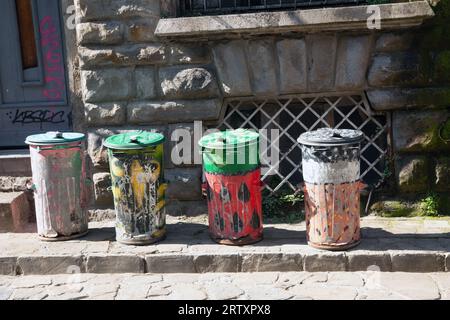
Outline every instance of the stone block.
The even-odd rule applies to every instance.
[[[303,271],[303,260],[301,254],[277,253],[265,253],[263,254],[257,253],[242,254],[242,261],[241,272],[296,272]]]
[[[172,216],[187,216],[189,217],[203,215],[207,214],[208,212],[206,201],[179,201],[175,199],[168,199],[166,207],[166,212]]]
[[[199,273],[220,272],[221,273],[235,272],[239,272],[240,268],[240,256],[237,254],[230,254],[232,255],[224,254],[218,254],[210,255],[204,254],[206,255],[194,255],[194,263],[196,271]]]
[[[28,257],[17,257],[17,265],[22,275],[44,275],[67,274],[71,274],[74,272],[79,272],[81,273],[85,271],[83,259],[81,256],[32,256]]]
[[[437,159],[437,160],[435,168],[435,178],[434,182],[436,190],[438,191],[445,192],[450,191],[450,157],[441,157]]]
[[[332,91],[334,86],[335,60],[337,43],[335,35],[312,35],[307,37],[307,45],[309,48],[310,52],[308,60],[308,91],[315,92]]]
[[[428,191],[428,159],[423,156],[404,156],[399,159],[396,163],[396,167],[398,187],[400,191],[405,193],[424,192]]]
[[[173,44],[167,47],[166,52],[168,56],[168,62],[172,64],[207,64],[211,62],[211,53],[209,47],[205,44],[197,43],[193,44],[185,43],[180,43],[178,44]]]
[[[142,257],[131,255],[109,255],[107,256],[88,256],[86,269],[87,273],[145,273],[145,261]]]
[[[402,111],[394,112],[393,117],[393,125],[392,123],[394,149],[398,152],[424,152],[444,150],[450,150],[450,143],[444,143],[440,137],[440,131],[446,120],[450,115],[450,113],[444,110],[438,111]],[[450,121],[448,121],[448,127],[450,133]]]
[[[277,77],[276,75],[277,69],[275,56],[274,43],[272,39],[264,39],[262,40],[252,40],[248,42],[247,55],[249,57],[248,61],[250,73],[250,79],[252,79],[252,88],[254,94],[274,94],[278,93]]]
[[[337,90],[357,90],[363,88],[365,85],[365,79],[369,62],[370,46],[371,44],[369,36],[347,36],[339,39],[337,53],[336,74],[335,85]]]
[[[0,193],[0,232],[33,232],[35,231],[33,227],[30,223],[35,221],[34,203],[33,198],[29,198],[27,192],[9,192],[5,193]]]
[[[418,71],[419,67],[419,58],[418,54],[409,52],[407,53],[379,54],[374,57],[368,75],[368,82],[370,86],[378,87],[399,86],[424,84],[424,81],[421,77]]]
[[[450,89],[443,87],[441,88],[399,88],[383,89],[367,90],[369,100],[372,106],[375,111],[387,111],[399,109],[404,109],[424,107],[431,109],[447,108],[450,97]]]
[[[179,123],[199,120],[208,121],[214,121],[218,120],[222,106],[220,100],[204,100],[199,99],[195,100],[169,101],[141,102],[130,103],[128,106],[128,122],[132,124],[165,123]]]
[[[124,27],[121,23],[117,22],[107,22],[105,23],[83,23],[77,24],[77,29],[78,43],[81,45],[90,45],[94,44],[105,45],[113,45],[121,43],[123,40]]]
[[[0,257],[0,275],[5,276],[15,276],[16,274],[16,257]]]
[[[305,39],[284,39],[276,43],[276,50],[279,62],[279,70],[280,82],[279,80],[280,93],[284,94],[305,92],[307,89],[307,53]]]
[[[347,259],[344,253],[320,253],[318,254],[309,254],[304,257],[304,271],[309,272],[325,272],[342,271],[346,271],[347,267]]]
[[[445,271],[445,259],[444,255],[440,255],[435,253],[421,252],[410,252],[406,253],[400,252],[394,252],[391,254],[392,264],[392,271],[395,272],[441,272]]]
[[[356,271],[373,271],[390,272],[392,268],[390,255],[387,253],[369,252],[351,251],[347,253],[349,271],[353,272]]]
[[[130,69],[116,68],[110,68],[101,70],[89,71],[86,70],[81,72],[81,76],[82,92],[84,101],[92,103],[97,102],[121,101],[130,99],[134,96],[133,74]]]
[[[86,121],[90,126],[113,125],[121,125],[125,123],[126,119],[126,107],[124,104],[116,103],[111,103],[95,104],[85,103],[85,109]]]
[[[88,144],[87,149],[90,159],[95,168],[99,170],[108,171],[109,169],[107,153],[107,149],[103,145],[103,141],[108,137],[115,134],[126,133],[126,132],[144,130],[157,132],[166,135],[166,128],[161,126],[125,126],[121,127],[108,127],[96,129],[92,129],[87,132],[87,140]]]
[[[391,32],[387,33],[380,34],[376,41],[375,50],[378,52],[406,51],[410,49],[413,45],[414,36],[413,33],[407,32],[400,33],[396,32]]]
[[[154,33],[159,20],[159,19],[155,17],[151,17],[144,20],[139,21],[132,21],[128,24],[126,34],[126,39],[130,42],[137,43],[154,41],[155,37]]]
[[[219,78],[220,85],[223,93],[226,96],[247,96],[252,94],[252,91],[245,50],[245,47],[247,42],[242,40],[237,40],[218,44],[213,47],[213,55]]]
[[[170,255],[150,255],[146,256],[147,270],[148,273],[196,273],[193,256],[187,255],[174,254]]]
[[[201,200],[202,198],[201,180],[202,174],[202,168],[177,168],[175,169],[169,169],[165,170],[165,178],[169,184],[168,189],[166,195],[168,199],[175,199],[180,201],[187,200]]]
[[[110,189],[111,185],[111,177],[110,173],[105,173],[97,173],[93,175],[94,188],[95,192],[95,205],[98,207],[113,207],[113,195]]]
[[[161,86],[161,90],[164,96],[169,99],[181,99],[204,98],[209,98],[218,96],[219,93],[215,76],[211,71],[201,67],[188,68],[176,66],[176,67],[161,68],[159,72],[159,77]]]
[[[159,17],[161,8],[160,1],[136,0],[131,3],[127,0],[111,0],[101,1],[81,0],[77,2],[77,15],[83,23],[85,21],[101,20],[111,18],[120,18],[143,17],[147,18],[150,17]]]
[[[157,94],[156,90],[155,71],[155,67],[137,67],[135,71],[136,87],[136,92],[137,98],[142,99],[150,99],[155,98]]]

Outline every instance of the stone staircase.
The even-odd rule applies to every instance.
[[[11,232],[33,232],[36,230],[34,205],[33,193],[27,190],[27,184],[31,178],[31,169],[30,158],[28,150],[6,150],[0,152],[0,233]]]

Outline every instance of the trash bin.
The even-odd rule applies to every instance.
[[[55,241],[68,240],[85,235],[88,231],[88,218],[87,211],[89,196],[88,184],[92,182],[86,177],[85,149],[84,145],[85,135],[80,133],[48,132],[27,137],[26,142],[30,147],[30,151],[33,180],[33,187],[35,195],[36,218],[39,238],[45,241]]]
[[[166,186],[164,182],[163,151],[164,136],[158,133],[139,131],[111,136],[105,140],[104,146],[108,148],[108,152],[115,209],[116,213],[116,238],[119,243],[134,245],[147,245],[161,240],[166,236],[165,196]]]
[[[322,128],[316,131],[306,132],[299,137],[298,141],[302,146],[302,160],[304,184],[307,236],[308,244],[317,248],[331,250],[346,250],[360,243],[360,191],[363,185],[360,181],[360,145],[364,138],[363,132],[356,130]]]
[[[240,129],[213,133],[202,138],[199,142],[203,155],[204,174],[206,179],[206,189],[208,205],[210,235],[213,240],[221,244],[232,245],[243,245],[257,242],[262,239],[263,231],[261,187],[261,175],[259,155],[259,134],[249,130]]]

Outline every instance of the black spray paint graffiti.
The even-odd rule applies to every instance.
[[[67,122],[70,127],[72,123],[72,116],[71,112],[62,111],[40,110],[26,110],[16,109],[15,114],[12,112],[8,113],[9,118],[10,118],[13,125],[19,124],[23,125],[32,124],[39,124],[42,130],[44,124],[59,124]]]

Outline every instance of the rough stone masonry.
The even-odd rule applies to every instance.
[[[155,31],[162,18],[176,18],[175,0],[116,0],[100,1],[76,0],[78,61],[85,120],[84,124],[88,132],[89,154],[94,166],[96,207],[112,207],[112,193],[107,189],[110,183],[105,151],[101,144],[103,138],[111,134],[138,129],[156,130],[169,138],[166,144],[166,176],[170,183],[168,194],[174,213],[191,214],[203,204],[201,196],[201,167],[188,165],[176,166],[170,161],[170,150],[176,143],[170,141],[171,133],[178,128],[193,130],[193,121],[199,120],[212,124],[218,123],[223,112],[224,100],[231,97],[276,97],[287,94],[342,92],[365,92],[374,111],[387,113],[392,120],[388,183],[391,193],[411,194],[425,193],[430,189],[447,194],[450,190],[450,143],[443,141],[450,138],[450,78],[443,68],[449,68],[450,49],[447,41],[429,41],[428,35],[447,22],[445,9],[438,6],[436,16],[420,27],[380,30],[322,31],[321,26],[302,32],[270,32],[257,34],[232,32],[218,36],[213,33],[187,37],[173,38],[155,35]],[[194,23],[188,17],[183,23]]]

